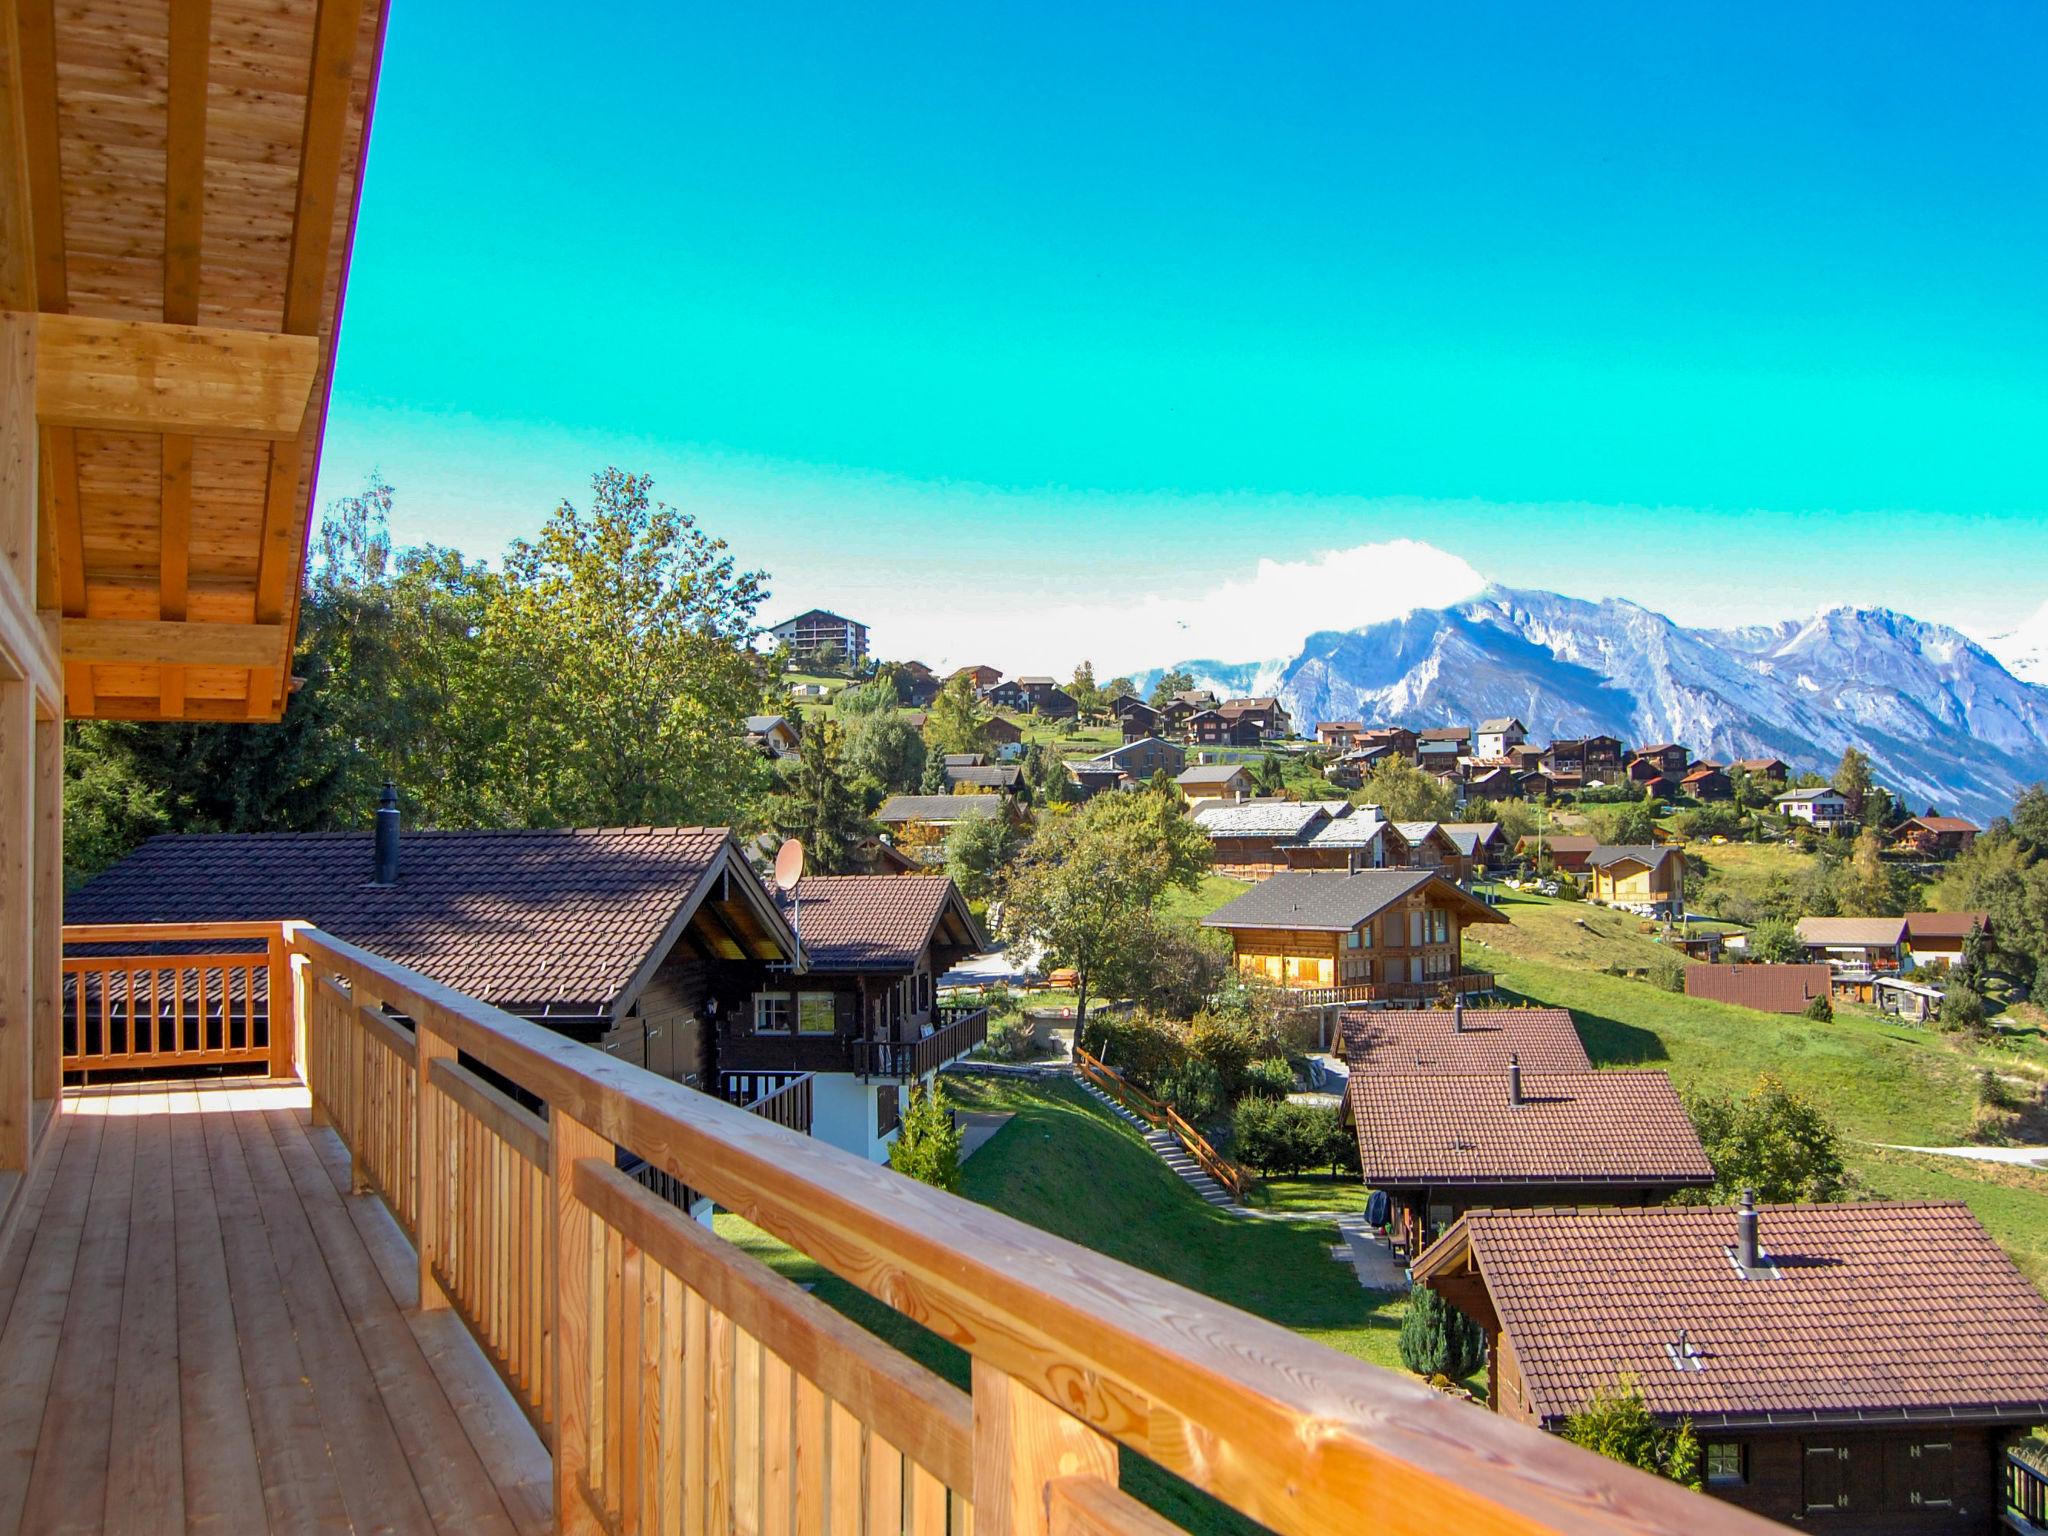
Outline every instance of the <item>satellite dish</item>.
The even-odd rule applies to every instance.
[[[777,889],[786,892],[792,891],[804,874],[805,854],[801,840],[791,837],[782,843],[774,860],[774,879]]]

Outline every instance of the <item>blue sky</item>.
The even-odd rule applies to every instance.
[[[332,498],[379,468],[398,487],[399,534],[493,554],[608,461],[641,469],[775,579],[774,613],[818,602],[871,618],[884,651],[1059,666],[1095,649],[1114,667],[1200,654],[1262,656],[1292,629],[1349,626],[1486,579],[1637,599],[1697,623],[1787,616],[1833,601],[1880,602],[1987,632],[2015,625],[2048,600],[2048,17],[2043,7],[798,5],[589,7],[565,28],[507,6],[394,6],[320,491]]]

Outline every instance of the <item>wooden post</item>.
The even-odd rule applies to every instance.
[[[62,1024],[63,800],[63,720],[54,716],[36,722],[35,845],[34,893],[35,931],[33,1099],[51,1102],[53,1110],[61,1097]]]
[[[354,978],[350,993],[356,1012],[345,1035],[346,1042],[348,1122],[342,1139],[350,1154],[351,1192],[357,1194],[371,1193],[374,1186],[366,1170],[363,1148],[370,1134],[369,1115],[369,1088],[366,1061],[370,1045],[365,1036],[366,1027],[361,1021],[361,1010],[381,1011],[381,1000],[366,995],[359,978]]]
[[[1118,1446],[1017,1379],[977,1358],[972,1373],[975,1536],[1050,1536],[1049,1486],[1062,1477],[1095,1478],[1115,1487],[1118,1476]]]
[[[419,1266],[419,1305],[423,1311],[444,1309],[450,1304],[436,1273],[437,1265],[445,1267],[447,1235],[443,1229],[447,1194],[453,1179],[460,1176],[447,1136],[452,1127],[446,1098],[434,1084],[432,1065],[437,1059],[456,1060],[455,1047],[421,1020],[415,1020],[415,1143],[417,1151],[417,1247]]]
[[[551,1350],[556,1421],[553,1448],[555,1529],[562,1536],[598,1536],[603,1527],[587,1499],[593,1355],[590,1327],[592,1253],[590,1212],[574,1196],[574,1168],[579,1159],[595,1158],[610,1166],[615,1155],[609,1142],[553,1105],[549,1115],[551,1176],[554,1195],[555,1257],[548,1304],[552,1311]]]
[[[309,1089],[311,1122],[317,1126],[326,1125],[327,1117],[322,1105],[320,1092],[313,1083],[312,1014],[315,1003],[314,993],[315,983],[309,957],[294,950],[288,956],[291,979],[293,1050],[296,1073]]]
[[[0,1171],[27,1171],[31,1157],[33,1057],[34,850],[35,704],[33,684],[26,680],[10,680],[0,671]]]
[[[293,993],[293,974],[285,947],[282,932],[268,939],[267,989],[268,1073],[273,1080],[294,1076],[293,1047],[295,1012]]]

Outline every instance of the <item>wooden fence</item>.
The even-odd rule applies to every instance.
[[[1253,1174],[1219,1154],[1210,1142],[1170,1104],[1157,1099],[1077,1045],[1073,1051],[1076,1071],[1148,1123],[1171,1131],[1198,1165],[1234,1198],[1241,1201],[1254,1182]]]
[[[221,1067],[264,1067],[276,1076],[290,1073],[293,1047],[288,1031],[272,1032],[270,1016],[272,997],[289,997],[282,929],[273,923],[191,926],[111,925],[67,928],[63,972],[63,1021],[62,1070],[69,1073]]]
[[[423,1304],[455,1308],[542,1427],[554,1455],[556,1525],[561,1531],[983,1536],[1168,1536],[1175,1528],[1119,1490],[1121,1451],[1139,1452],[1283,1536],[1369,1528],[1386,1536],[1441,1532],[1760,1536],[1767,1523],[1318,1346],[1290,1332],[896,1174],[482,1004],[327,935],[295,924],[288,941],[313,1095],[373,1187],[417,1233]],[[622,1150],[687,1183],[968,1352],[971,1395],[941,1380],[617,1172]],[[532,1116],[487,1085],[486,1074],[547,1106]],[[386,1034],[392,1014],[411,1020],[409,1056]],[[390,1162],[389,1148],[410,1148],[410,1174]]]

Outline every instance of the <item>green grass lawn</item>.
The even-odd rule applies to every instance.
[[[1337,1236],[1334,1226],[1231,1216],[1201,1200],[1154,1156],[1134,1130],[1112,1117],[1070,1081],[1039,1082],[949,1076],[946,1091],[961,1108],[1010,1111],[1013,1117],[963,1168],[963,1194],[1034,1226],[1259,1315],[1370,1363],[1398,1368],[1397,1334],[1403,1302],[1398,1296],[1362,1290],[1351,1269],[1329,1257]],[[796,1281],[813,1285],[815,1295],[965,1389],[969,1372],[966,1354],[740,1219],[721,1213],[716,1230]],[[1202,1536],[1247,1536],[1258,1529],[1152,1464],[1126,1452],[1124,1484],[1134,1495]]]
[[[1668,1071],[1681,1090],[1740,1093],[1768,1071],[1825,1107],[1844,1137],[1849,1165],[1866,1193],[1885,1197],[1963,1199],[2031,1277],[2048,1280],[2048,1174],[1885,1150],[1875,1144],[1959,1145],[1971,1140],[1976,1114],[1978,1073],[1983,1067],[2032,1085],[2048,1077],[2048,1055],[2037,1027],[2015,1028],[2000,1045],[1979,1045],[1860,1009],[1841,1009],[1829,1023],[1769,1014],[1666,992],[1647,982],[1598,974],[1598,965],[1639,964],[1663,951],[1635,930],[1635,919],[1578,904],[1510,898],[1503,908],[1514,926],[1478,930],[1468,938],[1468,963],[1494,971],[1504,989],[1531,1001],[1570,1008],[1596,1065],[1648,1065]]]
[[[1280,1212],[1310,1213],[1328,1211],[1363,1211],[1369,1191],[1356,1174],[1335,1176],[1324,1174],[1262,1179],[1253,1194],[1253,1201],[1259,1208]]]
[[[1754,905],[1763,903],[1774,885],[1802,880],[1818,860],[1789,843],[1730,843],[1718,846],[1704,842],[1688,844],[1687,852],[1704,860],[1709,873],[1693,904],[1705,912],[1716,909],[1724,898],[1736,898]]]

